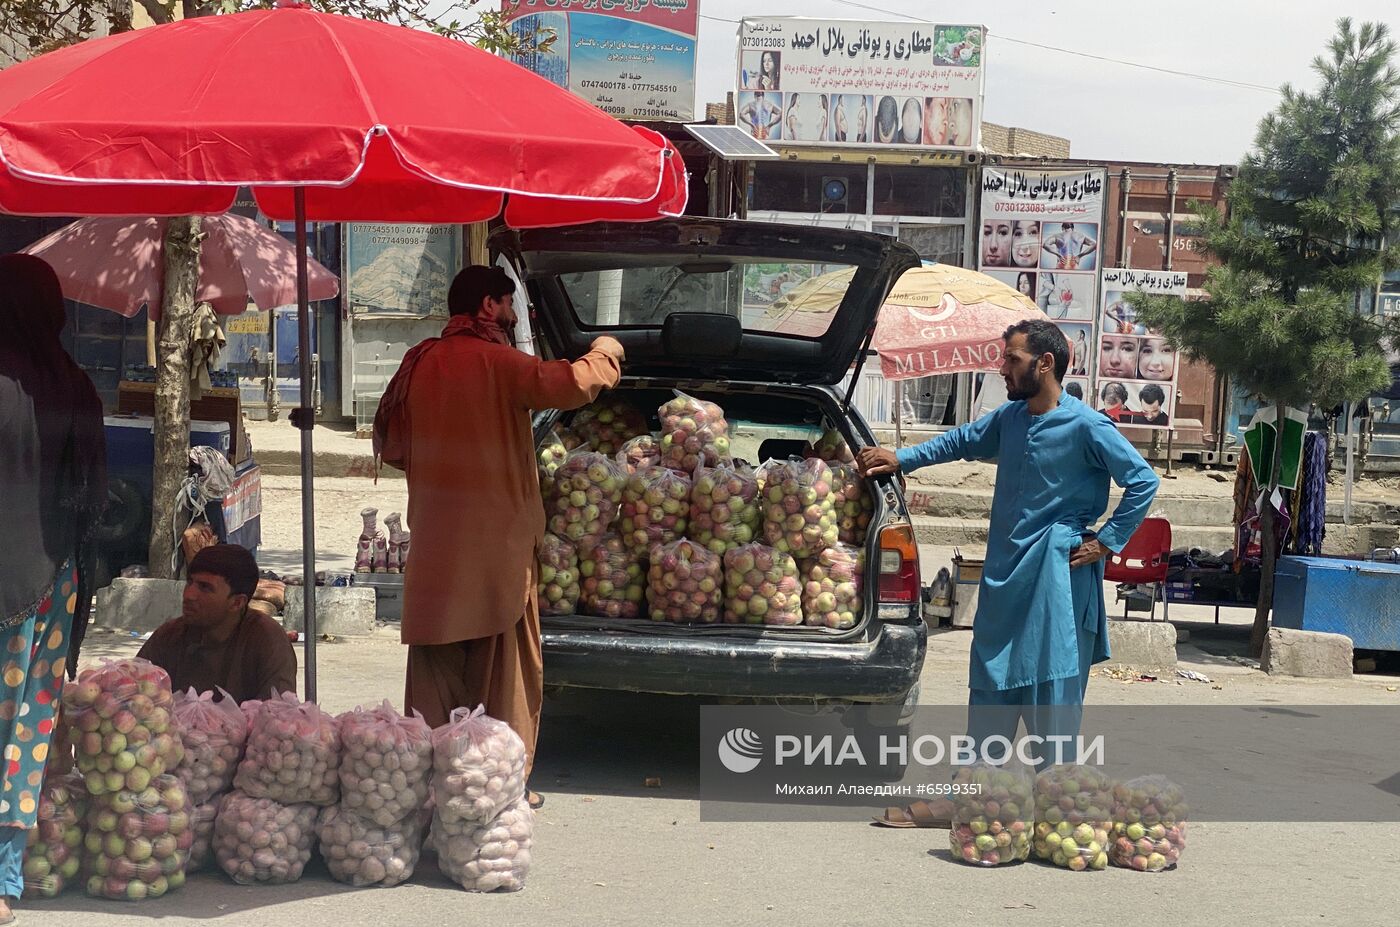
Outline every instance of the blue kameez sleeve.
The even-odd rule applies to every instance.
[[[897,450],[896,454],[901,472],[907,474],[927,466],[958,460],[982,460],[993,459],[998,456],[1001,436],[1001,420],[1004,410],[1009,407],[1004,405],[981,418],[916,446]]]
[[[1121,551],[1145,518],[1159,486],[1159,478],[1139,453],[1110,420],[1097,416],[1088,421],[1089,435],[1086,444],[1090,462],[1106,470],[1116,484],[1124,490],[1122,497],[1112,516],[1098,533],[1098,540],[1106,547],[1115,552]]]

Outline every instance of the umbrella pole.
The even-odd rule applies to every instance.
[[[894,424],[895,446],[896,450],[902,447],[902,422],[903,380],[896,380],[893,385],[895,410],[893,424]]]
[[[317,699],[316,558],[314,512],[314,453],[313,449],[314,399],[312,379],[312,331],[309,298],[306,221],[304,187],[297,186],[294,191],[296,259],[297,263],[298,334],[300,350],[300,405],[293,415],[293,424],[301,430],[302,529],[303,539],[303,620],[306,700],[313,702]]]

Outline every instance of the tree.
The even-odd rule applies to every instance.
[[[170,220],[165,239],[165,283],[156,348],[155,438],[149,567],[153,577],[173,576],[175,498],[188,468],[190,354],[201,235],[199,217],[183,217]],[[555,38],[552,31],[512,31],[502,10],[477,7],[481,0],[456,0],[435,14],[433,0],[315,0],[310,5],[325,11],[430,30],[447,37],[467,41],[493,53],[513,53],[528,49],[536,53],[548,53]],[[102,23],[113,34],[133,28],[132,0],[6,0],[7,31],[36,54],[92,37]],[[156,25],[187,18],[276,6],[276,0],[134,0]],[[455,17],[467,13],[475,15],[464,23]]]
[[[1400,250],[1389,247],[1400,227],[1400,77],[1392,63],[1397,50],[1384,25],[1367,23],[1357,29],[1344,17],[1326,51],[1312,62],[1321,84],[1314,93],[1283,87],[1283,101],[1259,125],[1253,151],[1244,158],[1227,198],[1229,212],[1194,204],[1204,231],[1204,250],[1221,262],[1207,273],[1205,300],[1188,302],[1168,297],[1132,296],[1143,322],[1167,336],[1189,357],[1204,361],[1267,404],[1274,406],[1281,423],[1287,406],[1329,408],[1347,400],[1360,400],[1390,382],[1384,347],[1390,336],[1379,322],[1358,312],[1358,296],[1375,288],[1383,273],[1400,265]],[[1268,627],[1278,549],[1273,505],[1266,504],[1261,515],[1263,573],[1250,647],[1259,656]],[[1281,442],[1277,442],[1273,470],[1277,472]]]

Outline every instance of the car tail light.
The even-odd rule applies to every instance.
[[[918,602],[921,594],[918,550],[912,526],[905,524],[885,527],[880,533],[878,587],[877,601],[881,603],[910,604]]]

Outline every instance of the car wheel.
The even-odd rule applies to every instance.
[[[114,545],[131,537],[140,529],[146,518],[146,502],[139,488],[129,481],[119,479],[110,481],[108,507],[93,532],[95,539],[106,544]]]

